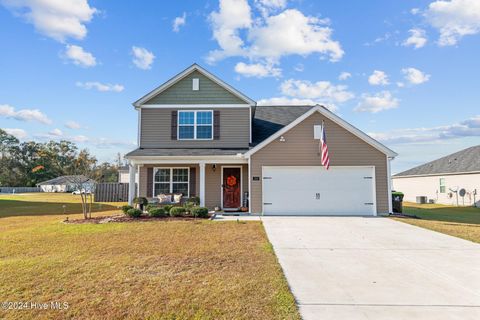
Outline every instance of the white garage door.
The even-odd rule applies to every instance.
[[[262,171],[263,177],[263,206],[264,214],[279,215],[372,215],[376,214],[374,167],[331,167],[327,170],[320,166],[316,167],[297,166],[285,167],[264,167]]]

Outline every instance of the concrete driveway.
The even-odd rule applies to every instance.
[[[384,218],[338,217],[262,217],[265,228],[299,306],[303,319],[452,319],[480,319],[480,245],[464,240]]]

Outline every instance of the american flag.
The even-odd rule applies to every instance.
[[[322,120],[322,131],[320,143],[321,164],[328,170],[329,169],[330,161],[326,139],[325,126],[324,122]]]

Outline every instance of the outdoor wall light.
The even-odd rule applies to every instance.
[[[215,172],[216,170],[216,164],[213,164],[212,167],[212,171]]]
[[[281,136],[279,140],[280,142],[284,142],[287,140],[283,137],[285,136]]]

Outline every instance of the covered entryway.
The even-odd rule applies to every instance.
[[[263,211],[265,215],[376,215],[375,186],[375,168],[371,166],[341,166],[331,167],[327,170],[320,166],[264,166],[262,170],[263,182]]]

